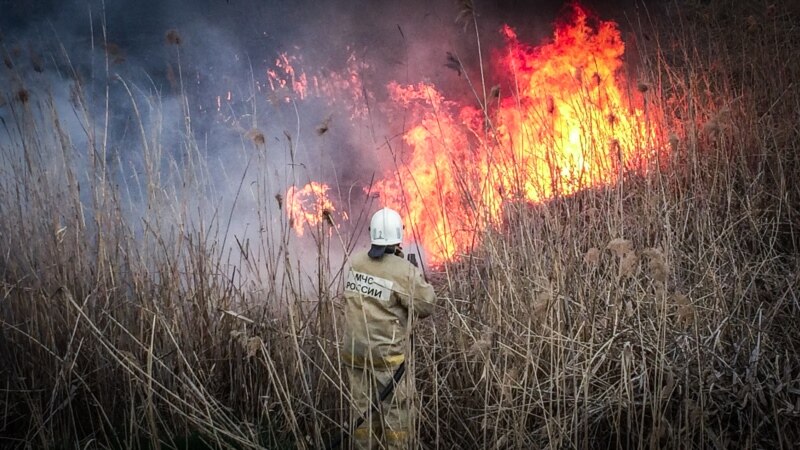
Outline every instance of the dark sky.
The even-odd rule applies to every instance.
[[[211,0],[184,1],[174,0],[144,0],[123,2],[111,0],[105,2],[109,10],[120,9],[131,15],[131,19],[158,20],[158,14],[172,9],[176,5],[185,11],[192,10],[199,11],[206,10],[234,14],[253,9],[255,4],[261,4],[265,8],[283,11],[293,10],[298,11],[318,8],[322,10],[333,5],[338,8],[347,9],[357,12],[369,9],[382,9],[391,4],[420,5],[436,3],[450,6],[454,9],[458,8],[459,0],[433,2],[395,1],[305,1],[301,0],[293,1]],[[6,30],[44,18],[51,18],[54,13],[63,8],[87,9],[86,5],[93,2],[77,0],[0,0],[0,23]],[[512,21],[538,15],[551,16],[566,2],[554,0],[501,0],[485,1],[477,0],[473,3],[478,11],[485,14],[492,14],[501,19]],[[647,2],[632,0],[585,0],[581,3],[594,9],[603,14],[611,14],[616,11],[628,9],[639,3],[658,3],[651,0]]]
[[[425,1],[421,0],[387,1],[359,0],[344,1],[308,0],[276,1],[251,0],[107,0],[0,0],[0,30],[10,36],[32,26],[52,27],[63,33],[80,33],[88,25],[90,10],[96,18],[105,14],[109,29],[132,41],[145,39],[148,33],[168,27],[187,26],[194,22],[204,22],[247,40],[265,32],[274,39],[327,30],[334,30],[342,34],[354,33],[394,22],[399,24],[422,17],[434,17],[443,22],[452,22],[461,7],[458,0]],[[474,6],[482,23],[491,24],[500,22],[523,28],[543,22],[550,23],[567,2],[555,0],[501,0],[487,1],[475,0]],[[618,19],[638,3],[658,3],[651,0],[647,2],[632,0],[585,0],[580,3],[594,10],[606,18]]]

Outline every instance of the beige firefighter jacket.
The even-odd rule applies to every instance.
[[[381,259],[374,260],[365,253],[353,257],[344,290],[345,306],[345,331],[341,353],[343,362],[355,367],[369,367],[379,369],[396,367],[403,363],[410,316],[423,318],[432,314],[436,298],[433,287],[426,282],[420,270],[401,257],[386,253]]]

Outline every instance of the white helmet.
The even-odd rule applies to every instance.
[[[389,208],[383,208],[374,214],[371,219],[370,230],[371,244],[379,246],[386,246],[400,244],[403,238],[403,227],[402,220],[399,213]]]

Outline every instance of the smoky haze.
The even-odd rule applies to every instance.
[[[342,229],[363,240],[365,224],[353,219],[379,207],[364,194],[365,187],[392,170],[392,152],[403,152],[404,111],[385,105],[387,83],[432,82],[452,98],[475,101],[464,75],[445,65],[447,52],[457,55],[473,80],[479,79],[476,29],[471,23],[455,22],[466,2],[413,0],[400,2],[346,1],[171,0],[41,1],[23,2],[0,0],[0,29],[6,70],[0,77],[10,99],[16,90],[25,89],[34,99],[50,92],[75,148],[87,148],[87,134],[73,112],[75,79],[82,81],[89,109],[101,118],[107,107],[111,159],[117,162],[119,182],[130,196],[133,218],[145,210],[141,178],[146,169],[132,103],[138,99],[139,109],[153,110],[165,161],[186,161],[185,143],[190,133],[206,160],[207,194],[212,201],[214,214],[231,221],[223,224],[223,235],[241,240],[258,237],[259,207],[277,208],[277,203],[263,200],[285,192],[288,185],[317,180],[333,185],[331,196],[357,225],[355,230]],[[551,34],[552,24],[563,3],[506,1],[474,3],[485,58],[501,43],[498,28],[505,22],[518,29],[524,39],[535,43]],[[296,75],[302,72],[322,84],[333,78],[325,95],[302,95],[270,86],[268,74],[282,55],[288,55]],[[163,182],[183,183],[185,178],[169,179],[170,163],[162,162]],[[252,146],[252,129],[263,133],[263,151]],[[262,166],[253,165],[253,153],[261,151]],[[598,2],[603,9],[617,10],[615,2]],[[0,118],[11,121],[9,110],[0,106]],[[261,185],[263,192],[256,193],[247,187]],[[183,118],[187,112],[191,118],[190,127]],[[203,199],[190,207],[200,209]],[[229,248],[234,240],[223,237]],[[288,80],[286,70],[277,73]]]

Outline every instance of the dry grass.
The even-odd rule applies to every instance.
[[[540,205],[507,204],[503,228],[487,231],[475,253],[432,274],[442,300],[440,311],[415,331],[416,359],[410,371],[420,392],[418,429],[423,447],[468,448],[796,448],[800,443],[800,380],[798,279],[800,138],[800,60],[796,16],[757,0],[744,6],[716,5],[693,7],[687,1],[670,16],[636,19],[638,46],[647,83],[636,88],[665,111],[665,139],[672,151],[660,169],[645,177],[630,175],[621,186],[586,192]],[[226,212],[204,215],[198,197],[207,191],[208,168],[195,141],[183,142],[182,161],[168,161],[158,141],[160,120],[139,115],[143,166],[138,187],[112,184],[113,158],[96,127],[87,126],[87,148],[76,148],[47,95],[14,85],[3,92],[12,118],[0,157],[0,445],[20,448],[181,446],[191,432],[210,446],[320,448],[330,430],[346,421],[347,397],[336,352],[341,265],[329,260],[331,246],[350,247],[349,237],[329,234],[330,220],[313,231],[317,264],[310,272],[302,266],[286,218],[269,216],[282,201],[266,175],[253,190],[265,231],[263,242],[237,242],[237,253],[225,251]],[[137,223],[130,222],[123,191],[140,189],[147,208]],[[82,88],[76,84],[73,103],[84,124],[101,123],[85,107]],[[263,154],[256,152],[253,168],[269,173]],[[258,147],[265,144],[259,131],[248,136]],[[150,99],[147,110],[158,111],[158,99]]]

